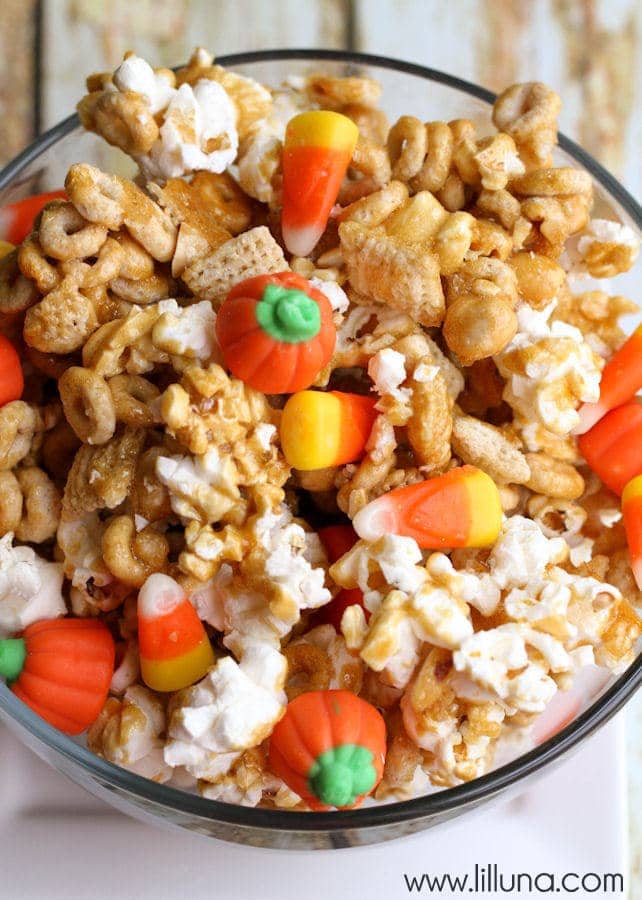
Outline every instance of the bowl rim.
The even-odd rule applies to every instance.
[[[150,780],[100,758],[48,724],[18,700],[4,684],[0,684],[0,713],[71,762],[79,765],[109,789],[121,790],[151,804],[221,824],[282,832],[335,833],[352,829],[369,829],[448,814],[491,798],[506,788],[529,777],[567,753],[616,714],[642,682],[642,652],[608,689],[571,723],[541,745],[512,761],[472,781],[412,799],[358,809],[329,812],[300,812],[246,807],[209,799]],[[260,62],[307,60],[329,61],[368,65],[401,72],[446,85],[492,104],[497,95],[482,87],[449,74],[414,63],[383,56],[349,51],[293,48],[254,51],[217,57],[217,64],[232,66]],[[579,162],[626,211],[638,228],[642,230],[642,207],[611,173],[574,142],[560,133],[558,146]],[[75,113],[49,129],[4,167],[0,174],[0,191],[14,180],[27,165],[80,124]]]

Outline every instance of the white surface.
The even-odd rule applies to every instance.
[[[520,797],[474,812],[471,818],[383,845],[336,851],[290,852],[259,850],[145,826],[119,814],[47,767],[0,725],[0,899],[5,900],[211,900],[291,900],[344,900],[359,898],[394,900],[411,896],[465,897],[467,893],[408,892],[403,876],[424,873],[461,875],[496,862],[507,877],[512,873],[626,872],[626,798],[623,747],[623,721],[621,716],[590,741],[584,749]],[[479,890],[476,896],[507,896]],[[576,891],[573,898],[599,896]]]

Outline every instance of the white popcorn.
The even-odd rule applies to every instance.
[[[113,78],[113,84],[119,91],[140,93],[146,98],[150,106],[151,113],[155,116],[165,110],[176,91],[171,82],[170,72],[155,73],[152,67],[143,59],[135,55],[131,55],[124,60],[114,73]]]
[[[432,719],[429,710],[418,711],[413,704],[412,689],[406,692],[400,701],[404,725],[407,733],[419,747],[430,752],[431,760],[423,765],[430,775],[438,774],[439,778],[452,785],[460,782],[460,767],[463,763],[467,781],[473,773],[477,777],[487,771],[498,733],[507,713],[507,708],[493,695],[478,688],[472,701],[475,705],[483,704],[484,728],[480,729],[477,722],[473,726],[467,715],[469,709],[467,704],[454,704],[449,714],[437,705]],[[475,684],[459,673],[449,676],[449,688],[454,689],[457,681],[466,682],[476,688]]]
[[[588,273],[586,261],[586,256],[595,244],[612,244],[628,248],[631,266],[638,255],[640,242],[636,234],[629,226],[610,220],[596,218],[591,220],[581,233],[571,236],[566,243],[560,262],[567,271],[569,278],[574,279],[585,277]]]
[[[161,483],[169,489],[172,510],[182,518],[211,522],[218,521],[225,512],[233,506],[240,496],[237,484],[238,479],[235,465],[230,456],[222,458],[216,448],[212,448],[200,456],[175,456],[167,457],[159,456],[156,462],[156,474]]]
[[[582,255],[593,243],[613,243],[638,248],[640,243],[636,234],[629,226],[610,220],[593,218],[579,238],[578,249]]]
[[[309,279],[310,284],[326,296],[329,301],[333,311],[343,314],[347,311],[350,301],[342,287],[337,282],[330,280],[323,280],[319,278],[313,277]]]
[[[383,460],[388,459],[395,449],[397,445],[395,434],[394,427],[390,421],[384,414],[376,418],[374,422],[365,447],[368,454],[377,462]]]
[[[217,173],[222,172],[235,160],[238,148],[238,133],[236,127],[237,112],[233,102],[219,82],[203,78],[193,86],[186,83],[177,88],[173,86],[170,73],[155,72],[147,62],[134,54],[126,58],[113,75],[113,83],[107,90],[133,91],[145,97],[152,113],[160,123],[159,136],[147,154],[135,157],[147,181],[153,178],[162,180],[187,175],[195,171],[205,170]]]
[[[571,592],[567,585],[562,584],[552,581],[537,587],[535,591],[529,588],[513,588],[507,595],[504,602],[506,612],[513,620],[527,622],[546,631],[552,631],[560,638],[574,637],[578,630],[567,621],[568,606],[571,598]]]
[[[407,692],[402,699],[401,704],[403,715],[404,726],[408,734],[418,746],[439,756],[444,767],[451,770],[454,768],[454,759],[451,763],[448,758],[452,752],[453,744],[457,738],[457,720],[453,717],[430,723],[431,728],[423,728],[423,724],[408,699]]]
[[[131,638],[127,641],[125,651],[119,665],[114,671],[110,684],[110,693],[115,694],[122,694],[139,680],[140,674],[140,655],[138,642],[135,638]]]
[[[277,433],[277,429],[276,426],[268,423],[260,423],[254,428],[254,433],[262,449],[266,451],[269,451],[273,440]]]
[[[497,541],[489,559],[489,564],[494,580],[500,588],[524,587],[535,578],[542,576],[547,565],[560,562],[566,557],[566,545],[562,538],[547,538],[535,522],[522,516],[513,516],[505,521]]]
[[[228,594],[228,589],[231,578],[231,568],[225,563],[216,575],[204,582],[200,582],[194,590],[190,592],[189,599],[195,608],[200,619],[206,622],[219,631],[224,631],[225,627],[224,602]]]
[[[162,702],[150,691],[142,685],[133,685],[126,690],[121,708],[113,719],[107,719],[98,740],[101,755],[108,760],[139,775],[161,783],[168,781],[172,774],[172,768],[164,761],[162,735],[165,730],[165,715]]]
[[[275,191],[273,183],[280,165],[282,146],[282,139],[279,135],[280,129],[273,129],[269,126],[260,128],[253,128],[249,137],[244,140],[242,150],[238,160],[239,183],[245,192],[250,196],[264,203],[271,204],[275,202]]]
[[[565,537],[569,546],[569,558],[573,566],[579,566],[585,563],[589,563],[593,556],[593,552],[594,540],[587,537],[579,537],[575,540]]]
[[[531,660],[526,647],[531,646],[542,655],[549,669],[555,673],[573,670],[573,661],[560,642],[551,636],[538,631],[526,625],[511,623],[471,635],[452,656],[457,671],[465,672],[476,682],[492,691],[514,709],[526,712],[541,712],[557,691],[557,685],[540,662]]]
[[[182,176],[202,170],[218,173],[223,172],[235,159],[238,148],[238,134],[236,128],[236,112],[233,102],[220,84],[214,80],[202,79],[193,86],[184,83],[174,92],[164,112],[159,136],[148,154],[136,158],[147,179],[156,178],[165,179]]]
[[[340,560],[340,576],[336,579],[343,587],[359,587],[364,595],[364,602],[367,609],[372,612],[376,611],[382,602],[385,592],[372,588],[370,584],[371,575],[378,569],[384,576],[387,584],[392,588],[396,588],[407,594],[414,592],[422,585],[426,578],[426,573],[418,564],[422,559],[421,552],[416,542],[411,538],[395,535],[386,535],[373,543],[360,541]]]
[[[424,362],[420,362],[415,368],[413,374],[413,379],[420,383],[427,383],[433,381],[440,372],[439,366],[433,365]]]
[[[407,599],[400,591],[393,591],[388,594],[379,610],[370,620],[369,627],[360,655],[366,664],[375,671],[384,673],[385,682],[396,688],[402,688],[407,685],[419,660],[420,641],[413,617],[407,608]]]
[[[57,542],[63,553],[64,558],[63,567],[66,577],[70,579],[73,587],[84,588],[88,581],[100,587],[110,584],[113,580],[103,561],[101,541],[105,528],[105,523],[101,522],[97,512],[92,511],[75,520],[61,520],[57,533]]]
[[[389,397],[402,404],[407,404],[413,394],[410,388],[401,388],[400,386],[406,379],[405,358],[403,354],[390,348],[384,348],[371,357],[368,364],[368,375],[373,381],[375,390],[379,393],[382,398]],[[381,400],[375,407],[381,409]]]
[[[555,301],[538,314],[525,303],[518,306],[518,332],[505,349],[494,358],[500,372],[507,380],[503,396],[516,413],[529,422],[538,421],[554,434],[567,435],[580,423],[578,408],[582,403],[598,401],[602,361],[594,352],[578,329],[560,321],[549,322],[548,318],[554,306]],[[510,357],[516,350],[523,359],[516,370]]]
[[[349,312],[338,327],[336,337],[335,352],[339,353],[348,350],[357,339],[359,332],[363,329],[373,316],[377,316],[379,311],[377,307],[366,305],[356,305]]]
[[[565,572],[572,593],[568,614],[569,622],[576,627],[577,633],[576,643],[588,642],[598,649],[601,642],[602,635],[610,622],[613,604],[621,600],[622,595],[619,590],[612,585],[589,577],[572,576]]]
[[[468,606],[462,596],[464,590],[475,593],[469,578],[455,571],[448,557],[439,553],[432,554],[424,568],[420,564],[423,556],[414,539],[393,535],[387,535],[372,543],[360,541],[333,567],[334,579],[345,588],[360,587],[364,594],[364,604],[373,614],[360,649],[361,657],[373,670],[384,672],[387,681],[396,687],[405,687],[419,658],[419,649],[422,641],[453,649],[473,632]],[[370,579],[379,572],[383,576],[389,589],[370,586]],[[347,633],[358,624],[347,619],[345,624]],[[359,627],[351,630],[356,634]]]
[[[575,533],[566,540],[562,537],[547,538],[535,522],[520,516],[513,516],[506,521],[488,561],[491,579],[501,588],[508,591],[504,599],[506,612],[513,620],[530,623],[539,630],[549,632],[564,641],[567,650],[575,647],[581,642],[589,642],[597,647],[610,618],[612,604],[622,596],[613,585],[588,577],[582,577],[568,572],[558,565],[566,556],[568,539],[572,563],[575,550],[580,561],[586,552],[585,539]]]
[[[614,508],[610,508],[608,509],[603,509],[599,512],[598,517],[601,524],[606,528],[611,528],[622,519],[622,513],[620,509]]]
[[[422,643],[471,653],[475,647],[469,607],[476,607],[485,617],[494,614],[503,599],[505,613],[525,632],[498,631],[499,648],[520,644],[515,634],[528,635],[530,645],[539,648],[539,639],[551,658],[556,652],[564,664],[553,672],[574,671],[583,656],[571,654],[588,642],[597,647],[620,592],[594,579],[579,578],[557,565],[568,557],[568,543],[561,537],[545,537],[536,522],[518,515],[505,520],[497,541],[487,560],[487,571],[456,570],[447,555],[434,552],[422,568],[420,550],[412,539],[389,535],[371,544],[360,540],[332,569],[333,577],[342,587],[362,589],[366,606],[373,614],[367,626],[362,616],[346,613],[342,626],[349,648],[359,650],[362,659],[391,685],[402,688],[407,684],[420,657]],[[515,693],[516,702],[531,689],[541,699],[556,686],[547,669],[534,668],[503,690]],[[506,699],[498,689],[502,670],[494,668],[493,682],[476,677],[483,669],[462,664],[461,669],[481,694],[475,702]],[[593,657],[590,647],[584,654]]]
[[[188,690],[180,705],[172,715],[168,732],[169,736],[164,752],[165,760],[170,766],[183,765],[195,777],[215,781],[218,776],[225,774],[242,751],[258,745],[268,736],[284,711],[286,697],[283,689],[287,671],[287,661],[277,650],[264,644],[247,645],[240,663],[235,662],[232,657],[223,657],[200,682]]]
[[[182,356],[205,363],[210,361],[215,355],[217,347],[215,335],[216,315],[210,302],[202,301],[181,308],[174,298],[158,302],[158,309],[161,314],[152,331],[152,341],[157,348],[170,354]]]
[[[278,649],[283,636],[288,635],[300,615],[295,603],[290,605],[285,615],[274,614],[266,597],[262,592],[244,586],[241,580],[229,578],[226,589],[221,588],[217,591],[221,606],[220,615],[224,624],[223,630],[226,635],[223,643],[238,656],[242,655],[246,642],[260,642]],[[228,574],[224,566],[213,580],[219,585],[224,584]]]
[[[416,630],[420,638],[437,646],[453,649],[473,633],[468,606],[461,598],[462,578],[454,569],[450,560],[445,554],[436,553],[431,555],[426,565],[426,570],[429,577],[411,598],[410,607],[415,614],[415,622],[420,626]]]
[[[250,807],[256,807],[262,799],[264,792],[268,792],[273,796],[280,792],[289,794],[292,802],[276,804],[284,806],[295,806],[301,799],[284,785],[283,781],[264,768],[261,771],[249,771],[246,777],[240,777],[228,774],[213,783],[203,781],[199,787],[200,794],[209,799]]]
[[[265,579],[270,583],[271,592],[261,590],[260,586],[248,586],[242,576],[235,577],[230,565],[224,564],[214,577],[197,588],[190,596],[200,616],[225,634],[224,643],[240,658],[247,643],[263,643],[277,648],[299,620],[302,610],[318,608],[329,602],[332,594],[324,585],[326,557],[317,534],[305,531],[300,525],[292,521],[292,513],[283,505],[277,513],[267,512],[254,520],[249,537],[257,544],[263,559],[262,566]]]
[[[313,107],[304,95],[290,90],[274,92],[272,96],[272,108],[269,116],[253,124],[250,133],[244,138],[237,162],[238,166],[239,182],[246,193],[260,201],[272,205],[278,197],[274,185],[275,177],[280,170],[283,140],[287,123],[295,115]]]
[[[592,578],[574,575],[557,565],[567,555],[563,538],[546,538],[535,522],[516,515],[506,522],[488,561],[491,578],[505,591],[504,610],[515,622],[475,634],[463,641],[454,654],[455,668],[483,688],[492,691],[510,707],[527,712],[541,711],[555,691],[557,683],[550,674],[559,676],[594,663],[594,648],[599,649],[602,635],[610,623],[613,604],[621,600],[621,594],[615,587]],[[531,659],[527,651],[528,645],[536,650],[542,659]]]
[[[558,304],[556,297],[539,311],[526,302],[518,302],[516,309],[518,328],[517,333],[506,349],[522,346],[528,341],[533,342],[541,338],[550,336],[550,326],[549,321]]]
[[[34,550],[25,546],[12,546],[13,533],[9,532],[0,539],[0,638],[11,637],[38,620],[55,618],[67,614],[66,606],[61,592],[63,573],[61,564],[48,562],[38,557]]]
[[[306,533],[301,526],[293,522],[290,510],[283,506],[277,514],[267,510],[255,523],[253,531],[266,552],[265,573],[275,583],[281,586],[285,592],[294,600],[299,609],[316,608],[328,602],[331,596],[329,591],[324,586],[325,572],[323,568],[318,567],[326,559],[317,533]]]

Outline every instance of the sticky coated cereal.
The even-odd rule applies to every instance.
[[[269,738],[286,702],[310,690],[344,689],[382,709],[388,733],[387,759],[375,801],[406,799],[429,787],[447,788],[489,772],[497,746],[546,712],[551,699],[592,663],[619,673],[631,660],[642,626],[633,608],[641,599],[628,565],[618,502],[581,463],[573,433],[581,403],[597,401],[601,369],[625,338],[618,319],[636,304],[601,290],[573,291],[577,275],[610,278],[634,265],[639,241],[619,224],[591,218],[592,184],[586,171],[554,164],[560,97],[541,82],[513,85],[500,94],[491,113],[496,132],[481,138],[470,120],[422,122],[409,110],[393,123],[378,106],[381,88],[373,79],[316,74],[275,88],[225,70],[202,48],[174,75],[129,53],[115,72],[92,76],[78,108],[83,126],[129,154],[141,168],[135,183],[79,161],[64,182],[68,198],[47,203],[23,244],[0,261],[0,323],[22,345],[35,387],[0,409],[0,568],[8,586],[22,583],[21,603],[28,609],[41,564],[55,567],[53,610],[105,619],[118,641],[119,659],[109,698],[86,738],[90,750],[133,772],[229,802],[291,809],[306,806],[269,768]],[[371,396],[374,420],[359,457],[306,470],[291,467],[281,437],[287,395],[265,394],[231,373],[216,338],[216,319],[231,288],[247,278],[285,272],[304,276],[328,298],[337,335],[333,353],[312,388]],[[498,485],[503,516],[497,540],[485,549],[421,549],[413,538],[392,532],[371,541],[361,539],[333,560],[317,531],[329,522],[348,524],[368,504],[398,489],[422,484],[462,465],[476,466]],[[308,257],[288,253],[281,229],[284,126],[298,111],[337,111],[355,122],[360,133],[323,236]],[[163,696],[142,683],[136,634],[136,593],[157,574],[184,590],[216,649],[216,663],[198,684]],[[363,596],[334,620],[329,613],[347,590]],[[0,627],[8,600],[1,588]]]

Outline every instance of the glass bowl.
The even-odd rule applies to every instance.
[[[642,654],[618,679],[614,678],[594,696],[568,726],[541,745],[477,780],[411,800],[330,813],[311,813],[249,808],[214,801],[144,779],[101,759],[36,716],[1,683],[0,687],[0,716],[25,745],[60,772],[120,810],[146,821],[188,829],[211,837],[255,846],[298,849],[337,848],[381,842],[428,828],[469,812],[507,791],[521,792],[530,780],[575,749],[620,709],[642,681]],[[393,122],[400,114],[412,114],[424,120],[467,118],[488,122],[493,95],[485,89],[419,65],[368,55],[316,50],[275,50],[220,57],[217,62],[276,87],[288,76],[323,70],[333,75],[362,74],[377,78],[383,86],[382,105]],[[0,206],[25,196],[61,187],[68,167],[75,162],[87,162],[124,174],[131,173],[131,162],[96,136],[82,131],[74,114],[43,135],[0,173]],[[557,162],[570,161],[587,169],[594,179],[597,213],[629,225],[639,234],[642,227],[642,209],[614,178],[576,144],[561,136]],[[640,277],[631,273],[618,279],[618,290],[632,293]]]

